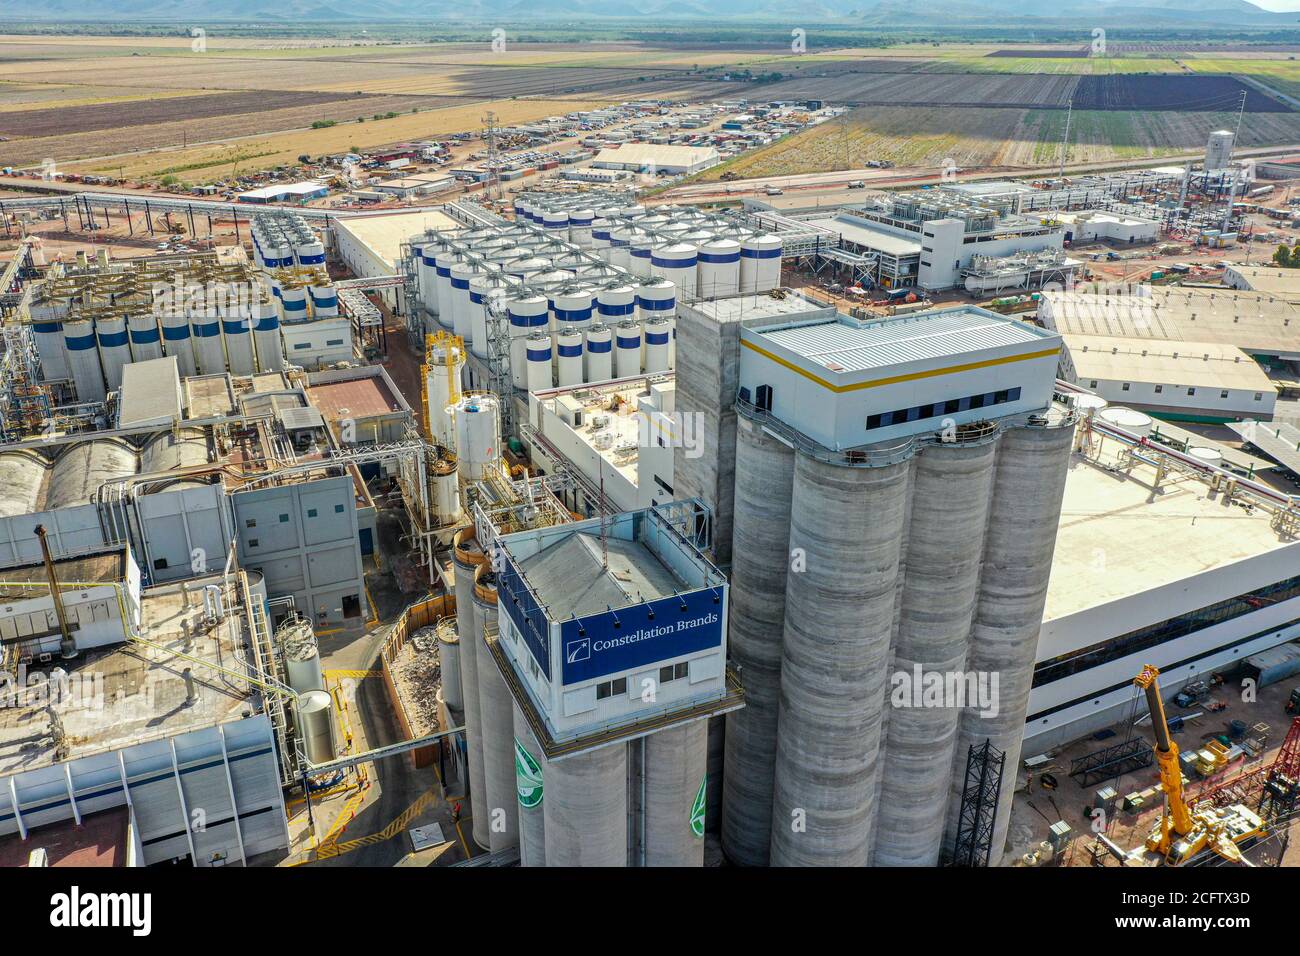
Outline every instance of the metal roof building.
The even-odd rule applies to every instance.
[[[719,163],[719,154],[715,148],[680,145],[627,143],[617,147],[601,149],[591,164],[597,168],[640,170],[650,168],[658,172],[671,173],[696,173]]]

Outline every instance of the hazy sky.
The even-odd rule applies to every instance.
[[[1254,4],[1267,10],[1278,12],[1288,12],[1300,10],[1300,0],[1249,0]]]

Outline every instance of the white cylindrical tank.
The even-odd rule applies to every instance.
[[[608,324],[617,324],[627,320],[636,321],[636,287],[622,282],[611,284],[598,290],[596,294],[596,306],[599,319]]]
[[[229,369],[232,375],[251,375],[255,370],[252,337],[252,327],[254,323],[251,310],[247,305],[240,304],[233,309],[221,319],[221,328]]]
[[[779,236],[771,234],[762,234],[748,237],[741,242],[740,280],[740,291],[745,294],[753,294],[769,291],[780,286],[781,270],[782,241]]]
[[[553,353],[552,338],[548,332],[529,334],[525,340],[526,372],[526,386],[530,393],[550,389],[553,385],[552,359]]]
[[[536,276],[547,272],[552,267],[552,260],[543,256],[530,255],[509,263],[505,267],[505,272],[514,277],[531,281]]]
[[[607,219],[599,218],[592,223],[591,240],[591,250],[604,261],[610,262],[611,230],[617,226]]]
[[[125,316],[118,316],[101,317],[96,320],[95,329],[106,386],[109,391],[114,391],[120,388],[123,368],[132,362]]]
[[[145,361],[162,357],[161,337],[157,317],[150,312],[145,314],[133,314],[128,317],[128,330],[131,346],[132,361]]]
[[[704,243],[699,252],[697,272],[698,285],[697,293],[701,299],[717,298],[734,295],[739,291],[741,250],[740,244],[733,239],[723,237]]]
[[[253,303],[253,342],[256,353],[257,368],[262,372],[279,371],[285,367],[284,353],[278,313],[273,300],[268,297]]]
[[[488,359],[488,308],[492,305],[500,306],[508,287],[519,284],[519,280],[513,277],[503,276],[497,266],[487,265],[482,272],[471,279],[468,292],[470,301],[469,309],[471,337],[470,351],[479,358]]]
[[[94,324],[90,320],[76,319],[63,322],[63,333],[70,375],[76,389],[78,401],[85,403],[105,401],[106,391],[97,344]]]
[[[310,241],[298,243],[294,249],[294,255],[297,265],[304,268],[317,267],[325,267],[325,253],[323,244],[319,240],[311,239]]]
[[[446,527],[459,523],[463,515],[455,457],[441,457],[432,463],[430,470],[432,489],[432,509],[439,527]]]
[[[518,294],[507,298],[506,306],[510,327],[510,357],[512,381],[515,387],[522,389],[528,387],[526,345],[526,340],[533,332],[547,332],[549,323],[549,306],[547,298],[540,295]]]
[[[279,298],[285,324],[304,321],[308,319],[307,289],[302,286],[287,286],[281,285]]]
[[[575,329],[563,329],[556,334],[557,382],[560,387],[583,384],[583,333]]]
[[[584,348],[584,374],[586,383],[606,382],[614,377],[613,362],[613,333],[610,327],[602,323],[595,323],[586,330]]]
[[[569,211],[569,240],[580,247],[585,248],[590,247],[592,240],[592,227],[595,217],[593,210],[585,208]]]
[[[338,317],[339,313],[337,293],[332,283],[325,281],[320,281],[311,285],[308,290],[311,302],[311,310],[313,317],[318,319]]]
[[[608,257],[608,262],[612,265],[630,271],[630,245],[631,237],[635,229],[629,225],[621,225],[610,231],[610,245]]]
[[[459,336],[472,348],[474,344],[471,323],[471,305],[469,288],[470,280],[483,274],[476,264],[463,258],[451,267],[451,287],[452,325],[454,333]]]
[[[569,216],[567,211],[559,210],[548,210],[543,215],[543,226],[547,231],[567,238],[569,226]]]
[[[1100,396],[1091,394],[1079,394],[1074,397],[1074,404],[1081,418],[1090,418],[1109,406],[1109,402]]]
[[[456,431],[452,406],[460,400],[461,373],[465,360],[461,345],[451,336],[439,332],[428,349],[426,381],[426,401],[429,417],[429,430],[434,441],[448,448],[455,448]]]
[[[436,298],[438,304],[437,321],[443,328],[450,329],[454,326],[452,319],[454,308],[452,299],[451,270],[453,264],[464,260],[458,247],[450,243],[435,253]]]
[[[578,286],[554,292],[551,296],[551,308],[554,319],[553,328],[558,335],[568,331],[583,331],[591,324],[593,308],[593,293],[589,288]]]
[[[650,279],[653,275],[652,260],[654,246],[660,241],[652,234],[642,230],[632,230],[629,237],[629,260],[628,265],[632,274],[643,279]]]
[[[177,304],[161,315],[162,334],[164,353],[177,357],[178,373],[183,378],[195,375],[195,361],[191,342],[190,323],[184,312],[183,305]]]
[[[492,470],[498,468],[501,456],[500,439],[500,417],[498,399],[489,393],[464,396],[455,408],[456,442],[459,477],[463,483],[477,481]]]
[[[32,303],[30,310],[32,332],[41,361],[44,378],[48,381],[68,380],[70,374],[64,340],[61,317],[62,309],[54,304],[45,302]]]
[[[226,371],[224,352],[222,346],[220,320],[214,309],[210,310],[208,306],[202,305],[190,315],[191,338],[197,373],[203,375],[220,374]]]
[[[618,379],[639,375],[642,369],[642,330],[640,324],[631,320],[625,320],[615,327],[616,348],[615,369]]]
[[[1229,166],[1234,139],[1234,134],[1226,129],[1213,132],[1209,135],[1205,157],[1204,166],[1206,170],[1222,170]]]
[[[323,690],[314,690],[300,696],[297,700],[295,709],[298,731],[308,761],[312,764],[324,764],[335,758],[336,752],[332,696]]]
[[[463,711],[464,707],[463,687],[461,682],[460,661],[460,641],[454,618],[449,618],[439,623],[436,629],[442,696],[446,704],[455,711]]]
[[[652,279],[638,285],[636,296],[639,320],[643,326],[652,318],[660,318],[675,319],[677,290],[669,280],[661,279]]]
[[[1099,420],[1140,438],[1148,437],[1152,429],[1152,419],[1146,414],[1137,410],[1120,406],[1110,406],[1101,411],[1097,416]]]
[[[665,372],[670,368],[669,350],[672,330],[669,320],[661,317],[655,317],[646,322],[644,328],[645,352],[645,373],[650,374]]]
[[[1187,449],[1188,455],[1194,458],[1199,462],[1206,465],[1217,467],[1222,467],[1223,463],[1223,457],[1222,453],[1212,447],[1202,446],[1192,446]]]
[[[287,681],[291,688],[301,694],[326,689],[318,644],[309,621],[299,619],[281,628],[277,635],[280,640],[285,661]]]
[[[687,243],[673,243],[655,247],[652,259],[652,266],[655,276],[663,278],[673,283],[680,296],[687,297],[693,295],[697,285],[696,273],[698,256],[698,250],[694,245]]]

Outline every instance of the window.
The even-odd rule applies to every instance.
[[[1093,389],[1097,388],[1098,384],[1098,380],[1091,380],[1089,387]]]
[[[1256,392],[1254,395],[1254,401],[1262,401],[1262,393]]]
[[[1192,396],[1196,394],[1196,389],[1193,387],[1188,387],[1187,392],[1188,396]]]
[[[307,518],[316,518],[318,515],[317,509],[313,508],[307,510]]]
[[[340,339],[330,339],[332,340],[327,340],[326,345],[329,346],[341,346],[344,344],[344,340]]]
[[[685,678],[688,673],[688,665],[685,661],[674,665],[667,665],[660,668],[659,673],[659,683],[662,684]]]
[[[298,350],[303,350],[311,348],[311,342],[304,342],[302,343],[296,343],[293,345],[293,349]]]
[[[256,527],[256,519],[252,518],[248,518],[246,521],[246,528],[252,528]]]
[[[289,520],[289,515],[283,513],[278,516],[279,523],[287,523]]]
[[[338,514],[344,513],[346,507],[342,504],[336,504],[334,508],[335,513],[340,513]]]
[[[871,430],[891,425],[923,420],[994,405],[1018,401],[1021,395],[1021,388],[1017,387],[992,393],[970,396],[931,403],[910,408],[872,414],[866,419],[866,429]]]
[[[627,692],[627,681],[625,677],[598,684],[596,688],[597,696],[597,700],[606,699],[618,695],[625,695]]]
[[[162,570],[168,567],[167,559],[163,558],[158,558],[153,563],[154,570]]]
[[[1154,386],[1154,393],[1158,394],[1162,393],[1163,389],[1163,384],[1158,384]]]
[[[255,548],[259,546],[259,539],[252,538],[248,540],[248,547]]]
[[[1130,383],[1124,382],[1126,383],[1122,383],[1122,391],[1126,392],[1130,390]]]
[[[1222,399],[1227,399],[1229,395],[1228,390],[1221,390],[1220,397]]]

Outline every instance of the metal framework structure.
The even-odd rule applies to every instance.
[[[981,746],[969,746],[965,781],[954,848],[950,865],[958,867],[987,867],[990,861],[994,827],[1006,754],[995,748],[987,738]]]
[[[1072,761],[1069,776],[1083,787],[1151,766],[1153,758],[1153,751],[1143,738],[1135,737],[1123,742],[1087,754]]]

